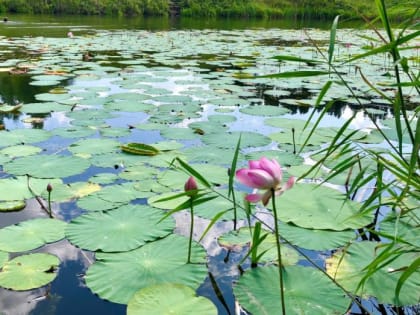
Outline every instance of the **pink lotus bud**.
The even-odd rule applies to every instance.
[[[184,186],[184,189],[190,197],[194,196],[198,193],[197,192],[198,187],[194,177],[192,176],[190,176],[188,180],[186,182]]]
[[[52,185],[49,183],[48,184],[46,190],[47,188],[47,192],[51,193],[51,192],[53,189]]]

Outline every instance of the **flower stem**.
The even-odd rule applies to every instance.
[[[275,193],[274,189],[271,189],[272,199],[272,204],[274,216],[275,234],[277,249],[278,261],[278,265],[280,284],[280,292],[282,311],[282,315],[286,315],[285,303],[284,294],[284,289],[283,272],[281,249],[280,236],[278,224],[278,219],[276,206],[275,199]]]
[[[188,255],[187,259],[187,263],[191,263],[191,255],[192,239],[193,235],[194,219],[193,201],[193,198],[190,198],[190,217],[191,215],[190,222],[190,229],[189,242]]]
[[[51,204],[51,191],[48,191],[48,214],[50,218],[53,218]]]

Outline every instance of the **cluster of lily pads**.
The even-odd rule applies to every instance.
[[[289,105],[306,107],[314,105],[328,69],[323,64],[315,65],[318,72],[309,78],[290,77],[285,80],[261,76],[270,74],[314,71],[314,65],[272,56],[293,55],[313,60],[327,47],[328,32],[313,29],[304,31],[271,29],[231,31],[201,30],[156,32],[138,31],[98,31],[93,34],[74,33],[74,37],[52,38],[44,37],[0,38],[0,50],[25,52],[24,58],[0,60],[0,71],[11,71],[11,75],[29,75],[33,86],[51,87],[49,92],[35,95],[36,103],[0,105],[5,130],[0,131],[0,212],[26,210],[28,201],[35,199],[44,210],[50,197],[46,187],[51,184],[52,218],[47,218],[40,211],[36,218],[0,228],[0,286],[12,290],[29,290],[46,285],[60,275],[60,261],[55,255],[35,251],[42,246],[65,239],[81,250],[95,253],[95,261],[88,267],[84,280],[89,289],[104,300],[127,305],[127,314],[151,313],[150,309],[159,306],[159,312],[175,308],[182,314],[217,314],[217,308],[208,299],[196,296],[196,290],[208,276],[213,248],[224,249],[245,255],[252,240],[252,224],[257,218],[265,222],[268,235],[259,246],[261,257],[258,268],[249,268],[245,261],[243,275],[237,270],[233,292],[241,307],[253,314],[276,314],[280,308],[277,263],[271,213],[259,205],[251,207],[251,215],[244,210],[237,213],[238,229],[232,229],[234,214],[231,197],[228,192],[229,169],[240,136],[241,149],[237,158],[239,166],[263,156],[277,159],[284,168],[287,176],[305,177],[277,200],[280,228],[290,247],[284,247],[285,297],[287,314],[310,314],[315,308],[318,314],[344,314],[353,302],[351,296],[373,297],[380,303],[402,306],[417,304],[420,273],[416,272],[403,285],[399,299],[394,298],[399,275],[383,268],[368,279],[363,287],[358,287],[367,272],[364,268],[380,250],[372,241],[357,242],[357,231],[373,222],[373,213],[359,213],[360,202],[347,200],[342,188],[349,180],[348,176],[337,176],[325,185],[319,186],[333,168],[345,160],[347,156],[331,157],[319,172],[306,174],[310,167],[307,162],[317,160],[316,152],[334,139],[340,123],[319,127],[306,143],[310,129],[305,129],[306,121],[291,116]],[[186,262],[188,243],[182,216],[161,220],[167,213],[186,201],[189,197],[172,198],[181,192],[190,174],[181,172],[172,163],[175,158],[185,161],[211,183],[212,201],[195,206],[195,215],[204,221],[202,228],[195,231],[190,263]],[[363,52],[366,46],[373,46],[372,33],[341,30],[335,57],[338,61]],[[374,113],[388,110],[366,87],[355,72],[357,65],[345,64],[341,69],[353,91],[375,107]],[[380,231],[400,237],[420,246],[412,222],[406,218],[396,221],[390,216],[379,225]],[[393,80],[387,75],[392,64],[385,55],[383,60],[366,58],[362,69],[375,83],[388,84]],[[354,144],[383,150],[383,139],[373,125],[364,125],[351,137]],[[329,277],[320,270],[300,263],[307,260],[296,249],[317,251],[329,257],[321,263]],[[354,105],[349,91],[336,85],[323,100],[338,98],[349,105]],[[387,267],[400,271],[417,253],[403,253]],[[381,121],[389,137],[396,139],[392,118]],[[292,94],[295,89],[306,89],[310,98],[295,100]],[[220,212],[212,232],[201,240],[202,233]],[[419,102],[418,95],[407,87],[408,100],[414,104]],[[9,120],[5,113],[20,112],[19,121]],[[275,97],[278,102],[275,106],[265,104],[265,96]],[[33,129],[34,118],[44,128]],[[14,74],[13,69],[25,69],[25,74]],[[314,41],[321,47],[320,52],[311,46]],[[245,187],[236,184],[237,191],[246,191]],[[304,152],[297,153],[305,143]],[[356,170],[351,177],[359,176]]]

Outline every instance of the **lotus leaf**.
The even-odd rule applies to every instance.
[[[14,158],[17,157],[27,156],[36,154],[41,152],[43,150],[39,147],[34,146],[30,145],[17,145],[15,146],[10,146],[4,149],[0,150],[0,154],[4,154]]]
[[[120,145],[119,142],[114,140],[101,138],[91,138],[89,139],[83,139],[78,141],[74,143],[69,146],[68,150],[74,154],[82,156],[86,155],[91,156],[89,155],[101,154],[116,151]]]
[[[241,250],[245,247],[249,247],[252,241],[252,237],[250,233],[255,231],[253,227],[251,230],[247,227],[243,227],[238,230],[229,232],[219,237],[218,241],[221,246],[237,251]],[[273,233],[265,230],[261,230],[261,235],[268,234],[264,240],[258,247],[258,254],[264,253],[259,261],[263,263],[277,263],[277,250],[276,239]],[[282,265],[287,266],[294,265],[298,262],[299,258],[299,254],[293,249],[287,246],[282,246],[281,250],[282,252]]]
[[[267,137],[258,133],[250,132],[227,132],[225,133],[215,133],[203,135],[201,139],[205,144],[209,145],[213,145],[219,148],[233,149],[236,147],[240,134],[241,136],[241,148],[254,147],[265,146],[270,144],[271,140]]]
[[[188,239],[177,235],[171,235],[163,239],[152,242],[132,251],[121,253],[97,253],[96,256],[97,261],[92,265],[88,269],[85,280],[88,287],[102,298],[116,303],[127,304],[135,293],[141,289],[153,285],[167,283],[178,283],[196,287],[204,280],[207,275],[205,252],[203,248],[193,241],[191,257],[192,263],[187,265]]]
[[[20,222],[15,225],[5,227],[0,230],[0,250],[11,252],[21,252],[35,249],[48,243],[55,242],[64,238],[64,230],[66,223],[62,221],[54,219],[38,218]]]
[[[280,116],[290,112],[290,110],[282,106],[259,105],[258,105],[252,105],[254,106],[242,107],[239,111],[245,114],[251,115],[262,116]]]
[[[5,263],[9,260],[9,253],[1,251],[0,252],[0,269],[2,268]]]
[[[7,132],[1,132],[1,140],[0,147],[6,147],[21,144],[35,143],[47,140],[52,135],[48,131],[37,129],[17,129]]]
[[[111,211],[103,212],[94,212],[83,215],[71,221],[66,228],[66,237],[75,245],[84,249],[93,251],[112,252],[119,252],[128,251],[140,247],[146,243],[166,236],[174,229],[174,221],[168,219],[161,222],[158,221],[165,215],[162,211],[143,205],[127,205]]]
[[[370,274],[362,286],[358,289],[359,284],[366,275],[371,272],[367,265],[380,256],[387,244],[365,241],[351,244],[349,247],[336,253],[326,261],[327,273],[346,289],[353,293],[363,297],[375,296],[380,303],[399,305],[414,305],[419,303],[418,289],[420,285],[420,270],[417,268],[404,283],[400,292],[399,301],[397,301],[395,294],[397,283],[406,268],[416,259],[418,259],[418,254],[413,252],[403,253],[398,253],[397,248],[392,248],[390,252],[391,254],[389,263],[385,263],[381,261],[379,269]]]
[[[18,211],[24,209],[26,205],[25,201],[0,201],[0,212],[14,211]]]
[[[68,201],[88,195],[100,190],[102,188],[97,184],[86,182],[75,182],[68,184],[58,184],[52,185],[53,189],[51,193],[51,201],[60,202]],[[48,192],[45,190],[41,193],[45,200],[49,199],[48,198]]]
[[[186,285],[166,283],[168,284],[159,284],[146,287],[136,292],[130,300],[127,307],[127,315],[138,315],[142,314],[155,315],[165,315],[176,314],[191,315],[195,314],[206,315],[217,315],[218,313],[217,309],[211,301],[203,297],[197,297],[195,291]]]
[[[55,178],[66,177],[79,174],[86,170],[90,165],[89,161],[73,156],[45,155],[22,157],[5,164],[4,168],[8,173],[16,175],[23,175],[28,174],[34,177],[41,178]]]
[[[291,222],[298,226],[311,229],[321,229],[339,231],[364,227],[370,223],[373,218],[371,214],[361,214],[357,212],[361,205],[353,201],[346,200],[345,195],[334,189],[323,186],[318,186],[310,184],[297,184],[278,198],[277,203],[279,219],[285,222]]]
[[[314,314],[314,310],[318,315],[344,314],[348,308],[351,302],[349,298],[345,296],[344,292],[340,289],[330,280],[318,270],[310,267],[296,266],[289,266],[282,269],[283,274],[285,306],[286,313],[290,315]],[[281,300],[279,294],[280,289],[278,268],[274,267],[260,267],[249,270],[240,278],[238,283],[234,287],[234,293],[239,302],[245,309],[253,314],[278,314],[281,307]]]
[[[19,256],[5,263],[0,274],[0,286],[17,291],[23,291],[41,287],[53,281],[57,275],[56,270],[60,262],[56,256],[50,254],[38,253]]]
[[[9,201],[14,201],[24,199],[28,199],[34,196],[28,188],[28,178],[25,176],[18,176],[13,178],[0,179],[0,200]],[[29,181],[29,184],[34,192],[39,195],[45,190],[48,184],[50,184],[54,186],[62,183],[62,181],[57,179],[50,180],[44,179],[31,178]]]
[[[141,155],[152,156],[158,154],[160,151],[154,147],[153,146],[142,143],[129,143],[121,146],[121,150],[127,153],[129,153],[137,155]]]

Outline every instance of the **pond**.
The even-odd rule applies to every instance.
[[[376,129],[376,121],[393,133],[393,110],[361,80],[359,69],[375,84],[392,84],[392,61],[388,54],[369,56],[356,62],[343,63],[349,58],[378,45],[373,31],[361,30],[349,24],[338,30],[334,57],[338,72],[349,83],[349,90],[338,83],[329,89],[320,105],[335,99],[339,100],[328,112],[303,150],[297,155],[308,134],[304,123],[311,115],[317,120],[322,109],[314,110],[319,93],[328,80],[337,80],[336,74],[325,75],[329,70],[325,63],[314,64],[308,60],[321,60],[328,55],[330,23],[294,21],[139,19],[86,17],[12,16],[0,28],[0,105],[0,149],[0,228],[13,227],[0,230],[0,267],[21,256],[41,264],[3,280],[0,272],[0,297],[0,315],[33,314],[126,314],[128,301],[141,287],[166,282],[178,282],[193,288],[199,296],[208,298],[217,308],[216,314],[247,314],[247,282],[263,291],[266,287],[240,275],[251,266],[249,260],[242,261],[249,248],[248,220],[267,222],[271,229],[273,220],[270,212],[260,205],[253,206],[251,220],[243,210],[238,212],[238,231],[234,231],[234,215],[228,192],[228,170],[237,151],[238,168],[246,167],[246,160],[256,160],[264,156],[277,159],[283,167],[285,179],[302,176],[317,159],[316,151],[326,147],[349,117],[356,116],[348,128],[359,131],[354,142],[361,146],[385,148],[386,144]],[[302,253],[323,270],[339,261],[338,249],[349,245],[359,237],[354,231],[372,222],[372,212],[355,217],[357,200],[341,205],[346,176],[336,176],[314,194],[312,187],[326,177],[325,173],[309,175],[278,199],[284,237],[300,249],[300,253],[291,247],[283,247],[284,261],[289,275],[302,275],[293,288],[304,288],[303,301],[296,292],[297,305],[309,302],[311,295],[320,292],[326,296],[313,302],[322,304],[320,314],[345,313],[351,302],[337,287],[323,284],[327,278],[306,271],[314,269]],[[185,264],[191,220],[187,207],[162,221],[165,214],[188,200],[188,196],[171,197],[183,191],[188,175],[169,166],[177,158],[188,163],[211,183],[210,201],[196,206],[193,239],[193,264]],[[371,314],[392,314],[393,308],[380,306],[392,304],[393,287],[380,297],[368,290],[362,303]],[[403,287],[404,305],[417,304],[416,289],[418,275],[414,273],[413,280]],[[267,236],[261,266],[276,263],[275,242]],[[406,50],[411,68],[419,71],[418,39],[414,39],[417,50]],[[410,109],[418,107],[419,96],[411,86],[404,89]],[[173,288],[159,288],[153,294],[159,302],[177,300],[168,293]],[[349,248],[356,260],[373,252],[373,241],[369,248]],[[129,143],[139,144],[147,153],[127,154]],[[235,183],[238,199],[251,190],[239,183]],[[48,270],[37,274],[43,260],[53,259]],[[259,277],[267,282],[272,275],[265,266]],[[295,55],[307,62],[272,57]],[[296,74],[281,78],[267,76],[278,72]],[[318,75],[299,77],[296,73],[319,71]],[[47,256],[25,256],[30,253],[51,253]],[[415,314],[415,307],[408,307],[405,314]],[[381,231],[392,231],[392,226],[384,224]],[[50,208],[55,220],[47,219]],[[191,314],[202,313],[191,306]],[[355,304],[350,310],[361,313]],[[31,264],[23,261],[12,266]],[[385,91],[391,98],[394,90]],[[152,154],[147,145],[158,151]],[[32,281],[40,285],[25,286]],[[313,314],[310,307],[303,313]],[[240,151],[235,150],[240,138]],[[204,309],[213,308],[203,302]]]

